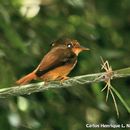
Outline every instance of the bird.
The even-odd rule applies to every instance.
[[[61,38],[57,40],[56,40],[51,43],[51,47],[49,52],[44,56],[40,63],[36,68],[35,70],[28,74],[16,81],[16,84],[20,85],[24,85],[29,83],[29,82],[33,80],[37,80],[39,79],[45,81],[45,82],[58,80],[61,81],[67,80],[70,77],[67,77],[67,76],[75,66],[77,62],[77,58],[80,52],[89,50],[89,48],[86,48],[80,45],[80,44],[77,40],[70,38]]]

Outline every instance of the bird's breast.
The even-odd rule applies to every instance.
[[[76,65],[77,61],[76,59],[75,62],[67,64],[66,64],[62,66],[57,67],[52,70],[51,70],[40,77],[41,78],[44,80],[48,80],[46,81],[51,80],[56,80],[62,78],[63,76],[67,76],[74,67]]]

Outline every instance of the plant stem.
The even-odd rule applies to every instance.
[[[91,83],[104,81],[104,80],[103,76],[107,73],[105,72],[101,73],[99,73],[83,75],[70,78],[62,83],[62,85],[60,82],[56,81],[50,82],[47,84],[43,83],[45,82],[40,82],[26,85],[18,86],[11,87],[7,88],[0,89],[0,98],[6,98],[12,96],[16,96],[23,95],[27,94],[28,95],[32,93],[39,92],[50,89],[51,88],[56,88],[69,87],[74,86],[72,87],[78,86],[83,84],[87,84]],[[119,70],[113,71],[113,75],[112,78],[114,79],[123,77],[127,77],[130,76],[130,67],[128,68],[121,69]]]

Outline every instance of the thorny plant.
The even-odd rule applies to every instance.
[[[109,95],[110,94],[111,94],[115,107],[118,118],[119,116],[119,112],[117,104],[115,97],[113,93],[113,91],[111,83],[111,79],[113,78],[113,74],[112,67],[110,66],[108,61],[105,61],[105,63],[102,57],[101,58],[102,63],[101,66],[102,66],[101,69],[106,71],[106,72],[102,77],[106,84],[105,87],[100,91],[105,91],[103,90],[107,89],[106,99],[106,103],[107,102]]]

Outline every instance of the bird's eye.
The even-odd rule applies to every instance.
[[[67,45],[68,48],[72,48],[72,44],[70,43],[68,44]]]
[[[55,47],[55,43],[53,42],[50,44],[52,48],[54,45]]]
[[[51,44],[52,48],[55,44],[53,43]]]

